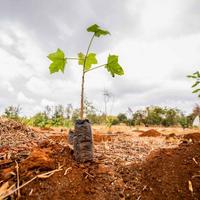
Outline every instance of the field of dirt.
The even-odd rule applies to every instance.
[[[89,163],[81,164],[74,161],[73,155],[73,151],[67,141],[68,130],[64,128],[53,128],[49,129],[29,128],[15,121],[4,119],[0,119],[0,199],[9,199],[52,200],[91,200],[166,200],[200,200],[200,129],[165,128],[161,127],[138,127],[114,126],[110,129],[102,126],[93,126],[94,154],[94,161]]]

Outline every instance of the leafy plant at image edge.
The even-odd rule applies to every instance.
[[[200,83],[200,75],[199,71],[196,72],[191,75],[186,76],[189,78],[195,79],[195,83],[191,86],[193,87],[191,88],[196,88],[191,92],[194,93],[199,93],[200,92],[200,88],[197,88],[195,87],[197,87]],[[200,94],[197,96],[200,97]]]
[[[52,62],[49,67],[50,73],[52,74],[61,71],[63,74],[68,60],[78,60],[78,64],[83,66],[82,67],[82,74],[81,89],[81,93],[80,114],[80,118],[83,119],[84,105],[84,90],[85,74],[93,70],[103,67],[113,76],[111,77],[115,77],[115,75],[123,75],[124,73],[123,69],[118,62],[118,56],[116,55],[111,55],[109,54],[107,59],[107,63],[93,67],[92,66],[92,65],[96,65],[98,62],[96,58],[96,54],[94,53],[90,53],[90,48],[94,38],[97,37],[109,35],[111,34],[106,30],[101,29],[97,24],[95,24],[87,28],[87,31],[93,33],[92,37],[90,41],[85,55],[82,52],[78,53],[78,57],[73,58],[67,57],[65,56],[64,52],[60,49],[58,48],[56,52],[52,53],[49,54],[48,57],[51,61]]]

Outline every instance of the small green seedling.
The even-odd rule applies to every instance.
[[[200,83],[200,72],[198,71],[194,73],[191,75],[186,76],[189,78],[195,79],[195,82],[192,86],[192,88],[197,88],[195,89],[191,92],[193,93],[200,93],[200,88],[198,88],[197,87]],[[198,97],[200,97],[200,94],[198,94]]]
[[[63,74],[68,60],[78,60],[78,64],[82,66],[82,73],[81,90],[81,94],[80,113],[80,118],[83,119],[84,111],[84,91],[85,75],[93,70],[103,67],[114,77],[116,76],[114,75],[123,75],[124,73],[123,68],[119,65],[118,60],[118,56],[116,55],[111,55],[109,54],[107,59],[107,63],[96,66],[98,62],[95,53],[90,52],[91,45],[95,37],[99,37],[109,35],[111,34],[106,30],[101,29],[97,24],[95,24],[87,28],[87,31],[93,33],[92,37],[89,43],[86,53],[84,54],[80,52],[77,58],[74,58],[66,57],[64,53],[61,49],[58,48],[56,52],[49,54],[48,57],[52,62],[49,67],[50,73],[53,74],[53,73],[61,71]]]

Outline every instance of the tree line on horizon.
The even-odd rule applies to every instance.
[[[149,106],[144,109],[138,110],[134,112],[129,108],[126,113],[120,113],[117,115],[108,115],[104,112],[99,112],[89,101],[85,100],[84,105],[86,118],[89,119],[92,124],[103,125],[110,127],[114,125],[124,124],[128,126],[135,126],[139,125],[148,127],[149,126],[162,126],[166,127],[175,126],[180,126],[184,128],[192,127],[193,122],[196,116],[200,116],[200,105],[195,105],[191,114],[186,115],[180,110],[176,108],[172,108],[156,106]],[[72,127],[77,119],[79,118],[79,114],[80,110],[76,108],[74,109],[72,105],[68,104],[65,108],[63,105],[51,106],[46,106],[43,111],[39,112],[34,115],[30,117],[25,117],[20,115],[22,108],[19,106],[8,106],[2,115],[2,117],[8,117],[6,118],[17,120],[27,125],[39,127]]]

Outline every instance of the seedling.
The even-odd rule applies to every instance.
[[[101,29],[97,24],[95,24],[87,28],[87,31],[93,33],[87,49],[85,54],[81,53],[83,52],[78,53],[78,57],[76,58],[66,57],[64,53],[61,49],[58,48],[56,52],[52,53],[49,54],[48,57],[52,62],[49,67],[50,73],[53,74],[53,73],[61,71],[63,74],[68,60],[77,60],[78,64],[82,66],[82,71],[81,90],[80,113],[80,118],[83,119],[84,113],[84,93],[85,75],[92,71],[103,67],[114,77],[116,76],[114,75],[123,75],[124,73],[123,69],[118,62],[118,56],[109,54],[107,59],[107,63],[103,64],[97,66],[98,60],[97,62],[96,54],[90,51],[91,46],[93,41],[95,37],[99,37],[109,35],[111,34],[106,30]]]

